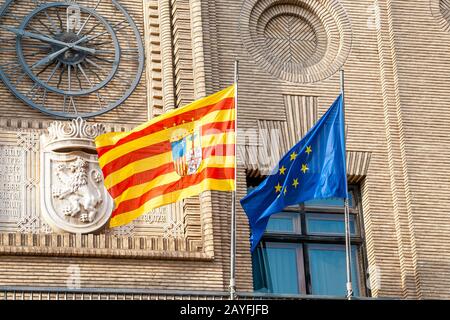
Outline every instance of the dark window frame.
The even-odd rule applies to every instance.
[[[265,242],[264,243],[264,248],[285,248],[290,247],[301,253],[301,255],[297,254],[296,263],[297,261],[298,278],[297,280],[298,288],[302,291],[306,290],[305,272],[304,252],[303,252],[305,248],[304,248],[303,244],[299,243],[288,243],[286,247],[286,243],[274,242],[267,241]],[[268,259],[264,256],[265,252],[263,250],[263,259],[266,260]]]
[[[304,282],[305,286],[299,289],[302,290],[306,289],[306,294],[311,294],[312,290],[309,255],[308,252],[308,244],[320,244],[345,245],[345,235],[330,235],[308,234],[307,223],[307,214],[333,214],[341,216],[345,213],[343,206],[328,206],[324,207],[316,206],[305,206],[305,203],[297,206],[288,207],[283,210],[284,213],[299,213],[298,218],[294,219],[294,223],[300,223],[301,234],[290,232],[265,232],[259,245],[264,247],[266,242],[275,243],[291,243],[300,245],[303,256],[303,267],[301,268],[304,276]],[[370,297],[371,293],[370,289],[366,284],[368,276],[367,271],[368,262],[367,257],[365,233],[362,208],[361,196],[359,190],[359,186],[353,185],[349,185],[348,190],[352,193],[353,199],[353,204],[350,208],[349,212],[354,217],[356,234],[351,236],[351,244],[357,246],[357,267],[359,271],[359,277],[358,281],[360,294],[361,296]],[[249,187],[257,185],[261,182],[253,179],[247,183]],[[352,279],[354,284],[356,279]]]

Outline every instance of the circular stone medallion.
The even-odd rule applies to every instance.
[[[343,7],[338,1],[296,0],[245,0],[240,14],[240,32],[245,46],[258,65],[276,77],[293,82],[306,83],[326,79],[339,70],[346,60],[351,48],[351,29],[350,22]]]
[[[436,18],[439,23],[444,31],[450,31],[450,0],[430,0],[430,7],[432,15]]]

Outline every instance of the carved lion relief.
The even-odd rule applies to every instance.
[[[101,174],[97,168],[89,170],[89,166],[87,161],[79,156],[67,164],[61,163],[56,166],[56,175],[58,182],[53,186],[52,197],[66,202],[62,209],[64,215],[72,217],[78,217],[82,223],[88,223],[93,222],[98,212],[98,208],[102,202],[101,185],[102,181]]]

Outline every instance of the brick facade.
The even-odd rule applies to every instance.
[[[373,297],[396,297],[412,299],[450,298],[450,251],[447,247],[450,237],[449,209],[450,205],[450,97],[449,4],[448,0],[412,1],[386,0],[281,1],[265,0],[145,0],[142,9],[136,0],[126,0],[125,6],[141,26],[146,50],[146,69],[138,91],[119,110],[95,119],[110,127],[127,129],[149,117],[153,117],[232,84],[235,58],[240,60],[239,121],[239,162],[237,199],[246,194],[246,173],[258,175],[263,171],[258,151],[269,147],[258,136],[259,129],[278,128],[281,133],[284,151],[322,115],[339,93],[339,68],[344,67],[346,78],[346,113],[349,181],[360,184],[370,282]],[[74,267],[78,270],[82,288],[125,288],[129,289],[226,291],[229,283],[230,195],[218,192],[206,192],[199,197],[187,200],[171,208],[182,216],[187,239],[164,239],[153,233],[118,237],[106,234],[83,236],[5,233],[0,236],[0,286],[30,286],[65,287]],[[52,119],[30,109],[12,96],[2,85],[0,91],[2,98],[0,128],[0,143],[10,143],[10,132],[24,130],[41,133]],[[272,25],[270,30],[258,24],[278,16],[294,14],[305,15],[304,22],[295,22],[295,28],[307,30],[308,40],[320,63],[312,62],[302,52],[292,49],[290,65],[280,64],[280,57],[267,51],[269,40],[283,42],[286,38],[282,23],[291,23],[287,18]],[[237,291],[252,292],[252,274],[247,218],[238,205],[237,227]],[[280,5],[277,12],[266,10],[274,3]]]

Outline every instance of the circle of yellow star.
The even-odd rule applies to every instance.
[[[286,170],[286,169],[283,165],[279,170],[281,175],[284,175]]]
[[[297,155],[295,151],[290,155],[290,159],[291,161],[295,160],[298,155]]]
[[[287,192],[287,188],[284,188],[284,194],[285,196]]]
[[[275,186],[276,192],[277,193],[281,192],[282,187],[279,182],[277,186]]]
[[[305,174],[309,169],[307,165],[308,164],[302,164],[302,166],[301,171]]]
[[[312,147],[311,146],[307,146],[306,151],[305,152],[309,155],[312,151]]]
[[[299,184],[298,179],[294,179],[293,182],[293,184],[291,184],[295,187],[293,188],[297,188],[297,187]]]

